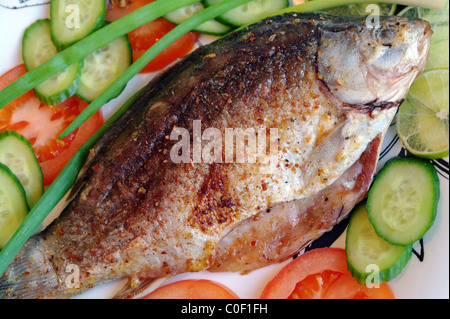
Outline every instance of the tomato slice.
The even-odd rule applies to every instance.
[[[202,279],[198,280],[190,279],[188,280],[184,280],[171,283],[160,287],[143,298],[148,299],[240,299],[233,291],[221,284],[213,281]]]
[[[76,134],[68,147],[59,153],[57,157],[40,163],[43,172],[44,180],[44,185],[50,185],[64,167],[82,145],[103,125],[104,121],[101,111],[101,109],[95,113],[82,124],[80,126],[76,131],[75,130]],[[76,98],[81,101],[83,100]],[[80,112],[83,110],[81,108]]]
[[[128,33],[128,35],[133,51],[133,63],[141,56],[156,42],[176,26],[163,18],[158,18]],[[188,32],[169,46],[157,56],[145,67],[140,71],[141,73],[154,72],[162,69],[171,63],[189,53],[193,48],[198,38],[199,34],[195,32]],[[112,7],[107,11],[106,20],[110,22],[114,21],[131,12],[154,1],[155,0],[132,0],[124,7],[117,5]]]
[[[98,111],[85,122],[75,131],[65,138],[60,140],[58,138],[59,134],[67,127],[88,104],[76,96],[74,96],[59,104],[52,106],[48,106],[40,102],[31,89],[30,91],[17,98],[6,106],[0,110],[0,131],[11,130],[15,130],[29,140],[34,150],[43,171],[44,181],[44,185],[48,185],[52,182],[78,149],[103,123],[102,111]],[[21,76],[26,73],[25,65],[21,64],[10,70],[0,77],[0,90]]]
[[[358,283],[352,276],[348,270],[345,250],[337,248],[319,248],[307,252],[301,255],[289,263],[268,283],[263,292],[261,298],[264,299],[393,299],[394,295],[388,284],[384,283],[380,284],[378,288],[369,288]]]

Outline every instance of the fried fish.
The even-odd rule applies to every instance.
[[[422,72],[428,55],[431,32],[429,24],[419,19],[410,21],[399,17],[383,17],[379,26],[367,26],[364,17],[335,17],[324,14],[290,13],[266,19],[199,48],[151,81],[131,107],[100,140],[93,150],[74,189],[74,197],[58,218],[43,231],[30,238],[0,279],[0,295],[4,298],[67,298],[117,278],[129,277],[131,283],[119,297],[131,297],[149,282],[181,273],[205,270],[218,271],[247,271],[286,259],[341,221],[366,194],[374,173],[383,137],[414,79]],[[72,277],[76,267],[78,277],[75,285]]]

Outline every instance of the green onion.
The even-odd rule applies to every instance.
[[[285,13],[302,12],[312,12],[325,10],[330,9],[337,7],[351,5],[353,4],[374,3],[374,2],[379,3],[396,4],[408,6],[415,6],[434,9],[441,9],[445,8],[447,0],[437,0],[435,1],[423,0],[358,0],[306,0],[306,2],[293,6],[286,8],[282,10],[269,15],[269,16],[273,16],[280,15]],[[245,28],[252,24],[258,22],[255,21],[234,30],[237,31]]]
[[[432,8],[439,9],[444,8],[446,0],[432,0],[434,1],[426,0],[363,0],[315,0],[313,1],[309,1],[295,6],[289,7],[275,14],[276,15],[284,13],[293,12],[311,12],[329,9],[336,7],[348,5],[352,4],[371,3],[383,3],[403,5],[410,6],[417,6],[427,8]]]
[[[111,126],[129,107],[136,99],[143,90],[141,89],[126,101],[79,149],[66,165],[60,173],[31,210],[21,225],[6,245],[0,252],[0,276],[1,276],[15,256],[28,239],[42,223],[47,216],[66,194],[73,185],[76,180],[79,173],[85,162],[90,150],[100,138]]]
[[[175,1],[156,1],[136,10],[112,23],[105,26],[57,54],[53,57],[24,75],[0,91],[0,109],[16,98],[27,92],[57,73],[70,65],[79,61],[91,53],[103,47],[117,38],[127,33],[176,9],[196,2],[195,0],[179,0]]]
[[[233,8],[251,1],[252,0],[230,0],[218,3],[199,12],[184,22],[173,29],[158,41],[151,47],[137,60],[118,78],[81,112],[77,117],[61,134],[58,138],[63,138],[69,135],[98,110],[115,95],[117,91],[121,88],[151,61],[155,57],[167,47],[183,35],[192,30],[199,25]]]

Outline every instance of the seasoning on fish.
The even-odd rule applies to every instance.
[[[131,283],[118,297],[132,297],[150,284],[181,273],[210,269],[216,271],[246,271],[284,260],[342,220],[365,195],[374,173],[383,136],[412,83],[426,63],[431,33],[428,23],[419,19],[410,21],[397,17],[381,18],[380,28],[368,28],[361,17],[334,17],[323,14],[289,14],[269,18],[198,49],[152,81],[134,104],[99,141],[75,187],[76,195],[60,216],[46,229],[29,240],[0,279],[0,295],[5,298],[67,298],[114,279],[128,277]],[[79,270],[76,284],[69,269]]]

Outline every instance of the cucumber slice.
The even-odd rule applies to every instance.
[[[52,41],[50,35],[50,19],[37,20],[37,21],[27,28],[24,34],[23,41],[22,55],[27,71],[35,68],[57,54],[57,50]],[[36,96],[43,102],[48,105],[52,105],[60,103],[74,94],[78,86],[80,76],[80,72],[82,68],[82,60],[78,63],[73,64],[49,78],[34,89]]]
[[[239,27],[256,21],[264,18],[289,6],[289,0],[254,0],[231,10],[217,17],[217,20],[225,24],[229,25],[233,27]],[[220,2],[224,0],[203,0],[203,3],[206,7],[211,6]]]
[[[190,5],[177,9],[163,16],[172,23],[177,25],[182,23],[196,13],[204,9],[204,5],[200,1]],[[221,23],[214,19],[212,19],[195,28],[194,31],[207,34],[216,35],[223,35],[231,31],[232,27]]]
[[[5,131],[0,134],[0,162],[9,168],[19,180],[25,191],[28,205],[31,209],[42,195],[44,190],[42,171],[35,154],[29,141],[15,131]]]
[[[122,36],[98,50],[87,56],[84,60],[84,65],[81,74],[81,79],[76,94],[87,102],[91,102],[96,98],[128,68],[132,63],[132,49],[127,36]],[[116,96],[120,94],[123,89],[118,91]]]
[[[29,210],[26,199],[26,194],[18,178],[13,174],[9,168],[2,164],[0,164],[0,249],[3,249],[9,240],[24,220]]]
[[[396,157],[387,162],[376,178],[368,194],[367,207],[369,218],[379,236],[392,244],[403,245],[409,245],[419,240],[432,225],[435,219],[440,192],[439,181],[435,167],[427,161],[412,157],[404,158]]]
[[[363,285],[387,282],[399,275],[410,259],[412,254],[412,245],[403,246],[393,245],[378,236],[368,218],[365,200],[355,207],[351,215],[346,237],[346,250],[348,266],[349,270],[359,283]]]
[[[57,49],[60,51],[83,38],[92,32],[104,26],[106,13],[105,6],[105,0],[52,0],[50,5],[51,27],[51,38]]]

